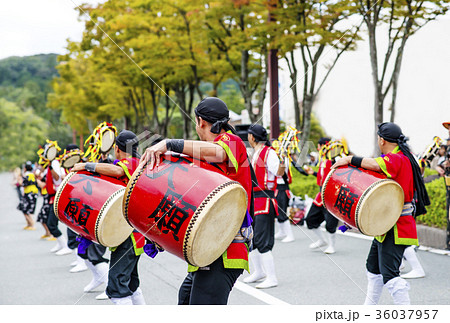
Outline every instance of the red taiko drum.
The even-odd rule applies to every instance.
[[[399,184],[380,173],[355,167],[349,166],[341,167],[334,169],[329,173],[322,188],[322,199],[327,210],[334,216],[353,228],[357,228],[362,233],[369,236],[376,236],[384,234],[395,225],[402,212],[404,201],[404,192]]]
[[[117,179],[108,176],[82,171],[69,173],[62,182],[55,196],[54,211],[59,220],[65,224],[77,233],[86,238],[107,247],[115,247],[121,244],[132,233],[133,229],[126,221],[122,212],[122,201],[125,190],[125,184]]]
[[[202,267],[210,264],[218,258],[227,248],[239,231],[246,213],[247,205],[247,194],[243,187],[237,182],[233,181],[221,174],[219,169],[212,165],[184,155],[170,154],[164,154],[162,158],[160,165],[152,170],[147,169],[147,165],[135,172],[128,184],[123,201],[123,213],[130,225],[169,252],[185,260],[192,265]]]

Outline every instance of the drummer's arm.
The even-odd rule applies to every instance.
[[[377,159],[364,157],[365,158],[358,157],[354,158],[359,158],[360,162],[361,162],[360,167],[366,169],[380,172],[382,169],[376,160]],[[358,160],[353,160],[353,164],[351,159],[355,157],[354,156],[345,156],[336,161],[331,168],[333,169],[341,166],[345,166],[349,164],[352,164],[353,166],[357,166]]]
[[[227,160],[228,157],[224,148],[218,144],[213,143],[204,141],[184,140],[184,145],[183,154],[202,160],[212,163],[221,163]]]
[[[192,157],[214,163],[221,163],[228,159],[225,149],[219,145],[211,142],[188,140],[170,140],[172,141],[163,140],[157,144],[146,149],[146,150],[142,156],[139,167],[141,167],[148,162],[150,162],[149,168],[152,169],[154,165],[158,166],[160,162],[160,156],[168,151],[172,151],[185,154]]]
[[[94,169],[89,169],[89,165],[87,170],[86,168],[86,164],[88,163],[78,163],[76,164],[75,164],[71,171],[79,171],[86,170],[90,171],[95,170],[95,172],[104,175],[118,178],[124,176],[125,174],[124,170],[119,166],[110,164],[102,163],[89,163],[92,164],[96,164],[91,166],[95,166]]]

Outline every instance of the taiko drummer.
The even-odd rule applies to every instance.
[[[165,140],[152,147],[148,148],[141,159],[141,167],[149,162],[148,170],[150,170],[161,161],[160,156],[168,151],[182,153],[195,158],[215,164],[221,168],[225,176],[240,183],[246,191],[248,196],[249,205],[251,209],[252,192],[251,171],[244,142],[236,135],[233,127],[228,123],[229,117],[229,111],[225,103],[217,98],[212,97],[203,99],[195,109],[196,119],[196,130],[200,140]],[[248,261],[248,245],[251,240],[251,227],[252,219],[247,210],[247,215],[243,220],[242,228],[223,255],[209,265],[201,268],[195,267],[189,265],[188,274],[180,288],[178,301],[178,305],[197,304],[227,304],[229,294],[234,284],[244,269],[249,270]],[[245,231],[245,237],[240,233]]]
[[[139,286],[138,263],[140,256],[144,251],[145,237],[140,233],[134,230],[131,235],[120,245],[111,249],[111,255],[106,293],[113,303],[117,305],[145,305],[145,300]],[[137,137],[133,132],[126,130],[122,130],[116,138],[114,150],[116,159],[114,164],[100,163],[82,163],[76,164],[71,171],[79,171],[84,170],[101,174],[117,178],[127,183],[130,178],[139,165],[139,154],[137,150],[139,141]],[[104,278],[106,271],[99,272],[99,279]]]
[[[386,122],[378,125],[378,145],[382,155],[377,158],[364,158],[353,156],[343,157],[334,164],[333,168],[350,164],[354,166],[372,170],[382,172],[389,178],[396,181],[402,188],[404,193],[404,204],[403,211],[396,224],[385,234],[374,238],[366,263],[368,283],[365,305],[373,305],[377,304],[382,292],[383,286],[387,286],[395,304],[410,305],[409,291],[409,283],[399,276],[399,269],[405,248],[410,245],[418,245],[416,225],[413,215],[418,215],[426,213],[425,205],[430,204],[418,164],[412,155],[406,143],[407,139],[403,134],[399,126],[393,123]]]

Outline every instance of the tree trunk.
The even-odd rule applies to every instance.
[[[295,62],[294,56],[294,52],[292,50],[290,53],[290,63],[289,61],[291,73],[290,74],[291,82],[290,86],[293,94],[293,99],[295,118],[295,124],[297,129],[301,129],[301,124],[300,117],[302,112],[298,96],[297,78],[298,74]]]
[[[249,77],[248,65],[249,59],[249,54],[247,50],[243,50],[241,53],[241,73],[240,82],[239,86],[243,97],[245,106],[249,114],[250,119],[252,123],[258,121],[253,113],[252,98],[252,94],[250,90]]]
[[[369,24],[368,27],[369,41],[370,59],[372,71],[372,76],[374,87],[374,132],[376,134],[378,124],[383,123],[383,105],[384,99],[382,85],[378,77],[378,59],[377,55],[376,34],[376,24]],[[374,145],[373,155],[375,156],[379,154],[377,135],[375,134],[373,143]]]
[[[303,103],[303,116],[302,125],[301,132],[302,130],[300,143],[302,150],[303,148],[304,147],[308,147],[304,145],[306,145],[310,135],[311,129],[311,117],[312,107],[314,102],[314,98],[309,95],[308,95],[304,98]]]

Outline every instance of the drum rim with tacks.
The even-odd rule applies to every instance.
[[[95,223],[94,232],[95,240],[100,244],[107,247],[116,247],[125,241],[129,237],[133,230],[133,229],[124,218],[122,212],[122,201],[125,190],[125,186],[119,189],[110,195],[98,212],[98,215]],[[65,223],[64,220],[59,217],[58,206],[61,195],[64,189],[70,180],[78,172],[71,172],[64,178],[55,195],[54,208],[55,214],[59,220]],[[104,175],[103,175],[103,179],[109,177]]]
[[[379,236],[384,234],[390,230],[395,224],[402,213],[404,198],[404,193],[402,187],[394,180],[386,178],[381,178],[365,188],[359,199],[355,209],[355,223],[358,230],[365,235],[372,236]],[[325,208],[334,216],[347,224],[349,224],[339,216],[333,214],[331,210],[327,208],[325,200],[325,193],[328,187],[328,183],[335,171],[340,168],[335,168],[330,171],[323,184],[321,192],[321,197]],[[380,187],[384,190],[384,202],[380,205],[377,199],[381,193]],[[371,174],[366,170],[363,172],[369,175]],[[373,208],[379,208],[379,211],[374,211]],[[380,216],[383,216],[383,221],[380,221]],[[400,201],[402,203],[393,203]]]
[[[115,132],[108,126],[106,126],[102,128],[104,129],[100,129],[99,134],[99,136],[101,132],[102,139],[102,143],[100,147],[99,146],[100,152],[105,153],[109,152],[114,145],[115,141]],[[111,135],[110,140],[111,138],[111,143],[107,146],[106,146],[104,141],[106,137],[105,135],[106,133],[110,133]]]
[[[79,150],[72,151],[74,150],[72,150],[64,155],[61,159],[61,166],[66,169],[69,169],[73,167],[74,165],[82,160],[82,157],[83,153]],[[74,160],[75,160],[75,162],[71,161]],[[70,164],[69,162],[70,160]]]
[[[227,249],[239,231],[246,214],[247,206],[247,194],[244,188],[237,182],[226,178],[229,180],[218,186],[207,195],[199,205],[189,221],[183,241],[183,246],[182,251],[185,261],[194,266],[201,267],[207,266],[220,257]],[[148,165],[148,163],[135,172],[128,183],[123,201],[123,213],[125,218],[132,227],[133,225],[129,215],[128,208],[133,191],[135,186]],[[240,195],[243,204],[236,208],[242,211],[235,211],[234,216],[223,216],[229,212],[226,207],[230,202],[230,200],[237,201]],[[221,231],[215,233],[210,229],[213,222],[219,229],[224,227],[233,228],[227,232]],[[154,241],[163,247],[165,245],[159,241]],[[152,228],[145,232],[139,231],[146,235]],[[206,250],[209,252],[197,252],[200,250]],[[217,171],[217,174],[227,177]],[[220,239],[216,238],[220,235]]]
[[[47,144],[44,149],[43,155],[45,159],[47,159],[49,161],[53,161],[56,157],[58,153],[58,150],[55,145],[51,144]],[[49,154],[51,150],[52,152],[54,148],[54,153],[51,155],[54,157],[50,157]]]

